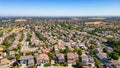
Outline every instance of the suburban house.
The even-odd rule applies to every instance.
[[[2,44],[2,43],[4,39],[4,38],[1,37],[0,40],[0,44]]]
[[[31,55],[27,56],[21,56],[19,60],[20,64],[23,65],[21,64],[26,64],[28,66],[33,66],[34,64],[34,57]]]
[[[42,64],[40,63],[49,63],[49,58],[47,54],[40,54],[36,56],[35,59],[36,59],[36,63],[38,66]]]
[[[96,54],[97,58],[102,62],[108,62],[108,58],[106,54],[107,53],[100,53]]]
[[[11,63],[8,59],[4,58],[6,59],[0,59],[0,68],[10,68],[10,63]]]
[[[72,53],[67,53],[67,62],[70,64],[74,64],[75,62],[75,61],[79,60],[79,57],[77,53],[74,53],[70,52]]]
[[[32,34],[30,41],[31,45],[39,46],[37,45],[39,45],[39,41],[37,37],[33,31]]]
[[[82,62],[85,68],[94,68],[95,67],[95,63],[93,57],[92,57],[89,55],[84,54],[80,57],[82,58]]]
[[[108,62],[108,58],[106,54],[106,52],[105,54],[101,48],[97,48],[97,50],[96,48],[94,52],[96,53],[96,57],[102,62]]]
[[[120,59],[118,60],[111,60],[107,63],[106,63],[103,65],[107,68],[120,68]]]
[[[33,45],[38,46],[39,44],[39,40],[33,39],[31,41],[31,45]]]
[[[96,54],[102,52],[103,52],[101,48],[96,48],[94,51]]]
[[[7,55],[6,52],[0,52],[0,58],[2,58]]]
[[[48,53],[52,50],[49,48],[45,48],[47,49],[42,49],[40,50],[44,53]]]
[[[11,47],[14,48],[16,48],[19,43],[20,43],[19,40],[14,40]]]
[[[61,45],[58,45],[54,46],[54,47],[56,51],[63,50],[66,48],[65,46]]]
[[[59,53],[55,55],[56,59],[59,63],[61,63],[65,62],[65,58],[64,54],[60,53]]]
[[[14,51],[9,51],[9,55],[13,57],[15,57],[16,52]]]

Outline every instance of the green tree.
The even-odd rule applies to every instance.
[[[16,54],[15,56],[18,61],[21,56],[21,54]]]
[[[108,56],[115,60],[118,60],[119,58],[119,54],[115,52],[110,52],[112,53],[108,53]]]
[[[6,48],[9,46],[9,42],[8,39],[5,39],[3,42],[3,46],[4,44]]]
[[[52,65],[50,63],[46,63],[45,65],[44,63],[44,67],[48,67]]]
[[[95,56],[94,51],[95,50],[90,50],[89,52],[91,56]]]
[[[53,58],[53,57],[55,54],[55,52],[51,52],[47,54],[49,55],[52,60]]]
[[[90,48],[92,51],[95,47],[93,43],[90,47]]]
[[[3,32],[0,32],[0,37],[4,36],[3,35]]]
[[[77,61],[76,64],[77,67],[82,68],[83,68],[83,63],[79,61]]]
[[[94,58],[95,62],[95,65],[98,67],[96,68],[101,68],[101,62],[96,58]]]
[[[44,41],[46,41],[46,39],[43,35],[36,31],[36,33],[35,31],[36,35],[39,39],[39,40]]]
[[[29,32],[27,35],[27,37],[26,41],[30,41],[30,40],[32,36]]]
[[[22,34],[20,40],[19,39],[20,42],[23,41],[24,37],[24,33],[22,31]]]
[[[107,53],[107,48],[105,48],[107,47],[103,48],[103,52]]]
[[[82,51],[80,50],[77,52],[80,57],[82,55]]]

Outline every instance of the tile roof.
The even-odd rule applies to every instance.
[[[20,60],[24,60],[32,58],[35,58],[31,55],[27,56],[22,56],[21,55]]]
[[[47,54],[40,54],[34,58],[38,59],[36,60],[49,60],[49,58]]]

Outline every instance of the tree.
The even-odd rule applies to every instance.
[[[18,49],[21,50],[22,46],[21,42],[19,45],[18,43]]]
[[[96,68],[101,68],[101,62],[96,58],[94,58],[95,62],[95,65],[98,67]]]
[[[3,42],[3,46],[4,44],[6,48],[9,46],[9,42],[8,39],[5,39]]]
[[[18,66],[12,66],[9,68],[18,68]]]
[[[39,39],[39,40],[43,41],[47,40],[46,39],[43,35],[36,31],[35,33],[36,35]]]
[[[93,43],[90,47],[90,48],[92,51],[95,47]]]
[[[112,53],[108,53],[108,56],[115,60],[118,60],[119,58],[119,54],[115,52],[110,52]]]
[[[48,67],[52,65],[50,63],[46,63],[45,65],[44,63],[44,67]]]
[[[90,52],[89,52],[91,56],[95,56],[94,51],[95,50],[90,50]]]
[[[68,64],[69,63],[65,62],[64,61],[63,66],[68,66]]]
[[[23,32],[19,41],[23,41],[24,37],[24,33]]]
[[[30,40],[32,36],[29,32],[27,35],[27,37],[26,41],[30,41]]]
[[[55,54],[55,52],[51,52],[47,54],[49,55],[52,60],[53,58],[53,57]]]
[[[3,43],[1,44],[5,45],[6,48],[10,47],[9,46],[9,45],[14,38],[15,36],[15,34],[13,34],[9,36],[3,41]]]
[[[76,52],[80,50],[81,50],[81,49],[77,47],[73,50]]]
[[[21,57],[21,54],[16,54],[15,56],[17,60]]]
[[[77,52],[80,57],[82,54],[82,50],[80,48],[76,48],[75,47],[74,52]]]
[[[61,66],[68,66],[68,64],[69,63],[65,62],[61,64],[59,65]]]
[[[0,37],[4,36],[3,35],[3,32],[0,32]]]
[[[103,48],[103,52],[107,53],[107,48],[105,48],[107,47]]]
[[[80,50],[77,52],[80,57],[82,55],[82,51]]]
[[[79,61],[77,61],[76,64],[77,67],[82,68],[83,68],[83,63]]]

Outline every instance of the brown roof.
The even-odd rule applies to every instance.
[[[60,53],[55,55],[59,58],[57,59],[65,59],[64,56],[64,54]]]
[[[30,59],[31,58],[35,58],[31,55],[27,56],[22,56],[21,55],[20,60]]]
[[[49,60],[49,58],[47,54],[40,54],[34,58],[38,59],[36,60]]]
[[[0,62],[1,65],[10,63],[10,61],[9,60],[5,58],[6,59],[1,59]]]
[[[57,46],[55,46],[55,49],[65,49],[65,46],[61,45]]]
[[[50,48],[46,48],[48,49],[42,49],[41,51],[44,53],[46,53],[50,52]]]
[[[15,55],[15,51],[10,51],[9,54],[11,55]]]
[[[79,57],[77,53],[68,53],[67,55],[67,59],[74,59]]]
[[[18,39],[17,41],[16,39],[13,43],[14,45],[18,45],[19,43]]]

